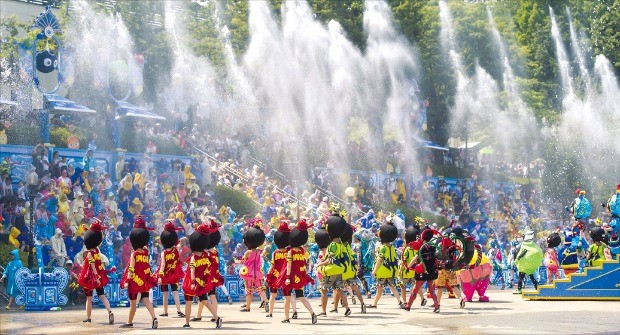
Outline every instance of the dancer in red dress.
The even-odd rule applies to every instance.
[[[177,310],[178,317],[185,317],[185,314],[180,311],[180,303],[178,291],[178,283],[183,278],[184,274],[179,252],[179,239],[176,231],[184,228],[176,228],[173,222],[169,221],[165,225],[160,237],[161,242],[164,249],[161,254],[159,268],[157,272],[158,284],[163,295],[163,303],[164,313],[158,316],[168,317],[168,300],[169,294],[168,290],[170,286]]]
[[[185,307],[186,323],[182,328],[190,328],[190,323],[192,301],[194,297],[198,298],[200,304],[204,304],[209,310],[212,310],[212,305],[208,298],[208,293],[212,290],[213,286],[209,272],[211,264],[208,253],[204,250],[208,248],[210,241],[209,226],[203,223],[190,235],[189,239],[190,247],[193,252],[189,262],[189,266],[185,274],[182,287],[185,295],[186,306]],[[215,322],[218,329],[222,327],[222,321],[221,317],[217,316]]]
[[[206,217],[204,221],[208,222],[207,225],[208,228],[210,241],[206,249],[207,256],[210,262],[209,269],[206,269],[210,275],[212,288],[208,293],[210,303],[209,311],[212,313],[213,317],[211,321],[214,322],[218,319],[218,305],[216,293],[216,289],[224,284],[224,279],[219,270],[219,254],[217,250],[217,246],[222,238],[218,228],[222,227],[210,217]],[[202,310],[205,305],[199,304],[196,318],[189,321],[198,321],[202,319]]]
[[[277,230],[274,234],[274,242],[278,249],[274,251],[271,262],[271,266],[266,278],[266,282],[270,292],[269,309],[269,313],[266,317],[272,317],[273,312],[278,289],[283,287],[285,284],[287,265],[288,250],[290,230],[287,222],[282,222]]]
[[[138,216],[129,237],[134,251],[131,253],[129,264],[125,270],[124,274],[121,281],[121,286],[127,289],[130,302],[130,308],[128,322],[120,327],[127,328],[133,327],[133,320],[137,306],[137,297],[140,293],[142,303],[144,304],[151,315],[152,319],[152,329],[158,328],[158,321],[155,315],[154,309],[149,297],[149,290],[156,285],[157,281],[150,268],[148,244],[150,237],[149,230],[153,230],[153,228],[147,228],[143,216]]]
[[[88,230],[84,234],[84,244],[87,250],[83,254],[84,258],[80,275],[78,279],[78,284],[82,286],[86,297],[86,310],[87,318],[84,322],[90,323],[91,319],[93,292],[94,289],[108,312],[109,324],[114,324],[114,315],[110,307],[110,304],[104,292],[104,288],[107,284],[109,280],[104,266],[101,260],[101,256],[98,247],[101,243],[103,239],[103,230],[108,229],[102,226],[99,220],[95,219]]]
[[[285,303],[285,318],[284,323],[289,323],[289,312],[291,301],[291,293],[294,289],[296,299],[300,300],[302,303],[311,314],[312,324],[316,324],[317,320],[317,316],[314,312],[310,304],[304,295],[304,287],[310,283],[314,283],[314,280],[307,274],[307,261],[309,257],[308,253],[303,248],[308,239],[308,230],[310,227],[304,219],[301,219],[293,229],[290,234],[289,238],[291,247],[288,251],[287,258],[287,264],[284,289]]]

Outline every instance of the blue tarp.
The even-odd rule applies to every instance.
[[[422,139],[418,137],[414,137],[414,140],[419,143],[424,147],[430,149],[440,150],[445,151],[449,151],[449,149],[441,146],[430,141]]]
[[[86,107],[60,96],[56,94],[43,94],[45,102],[45,109],[49,112],[72,113],[83,113],[94,114],[97,112],[94,110]]]
[[[132,117],[149,119],[162,120],[166,120],[166,118],[134,105],[124,101],[117,101],[118,107],[116,108],[117,114],[116,119],[119,119],[123,117]]]
[[[13,101],[4,99],[2,98],[0,98],[0,105],[6,105],[13,106],[17,106],[17,103]]]

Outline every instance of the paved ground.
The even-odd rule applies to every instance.
[[[311,324],[309,315],[299,303],[300,318],[288,324],[282,324],[283,315],[282,302],[277,302],[273,320],[265,317],[265,313],[259,310],[257,304],[251,313],[239,313],[240,304],[220,306],[224,322],[222,330],[214,330],[214,324],[208,321],[194,322],[191,329],[181,329],[185,320],[175,317],[159,318],[159,330],[150,330],[150,318],[145,308],[138,309],[133,329],[121,329],[117,327],[127,319],[128,308],[118,308],[114,310],[117,324],[108,326],[105,310],[99,308],[93,312],[93,324],[81,323],[85,315],[83,310],[67,310],[52,312],[33,312],[13,311],[0,313],[0,334],[110,334],[119,333],[142,334],[199,334],[210,333],[233,334],[273,334],[277,333],[298,334],[321,334],[325,333],[346,334],[539,334],[620,334],[620,320],[617,316],[620,311],[620,302],[534,301],[523,301],[519,295],[513,295],[508,291],[490,291],[491,303],[468,303],[465,309],[458,309],[458,301],[454,299],[444,300],[439,315],[432,313],[432,308],[420,307],[416,301],[415,308],[408,312],[398,309],[394,298],[389,296],[383,298],[378,309],[369,309],[366,315],[360,314],[359,304],[353,306],[353,314],[345,319],[342,308],[339,313],[320,318],[317,325]],[[319,300],[314,298],[311,303],[318,311]],[[160,306],[155,312],[163,313]]]

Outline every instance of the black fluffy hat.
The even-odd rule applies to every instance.
[[[291,247],[300,247],[306,244],[308,240],[308,229],[311,228],[303,218],[297,224],[292,230],[289,236],[290,244]]]
[[[590,232],[590,236],[594,242],[602,242],[604,239],[605,234],[605,230],[603,228],[599,227],[594,227]]]
[[[210,235],[208,227],[206,224],[201,224],[189,237],[190,249],[194,252],[199,252],[204,250],[208,248],[210,241]]]
[[[328,248],[326,247],[330,244],[331,240],[330,236],[327,230],[321,228],[316,231],[314,236],[317,246],[321,249]]]
[[[390,243],[394,241],[398,236],[398,229],[390,222],[387,223],[380,226],[379,233],[380,241],[383,243]]]
[[[344,218],[338,215],[332,214],[325,222],[325,226],[327,231],[332,239],[336,238],[340,238],[345,232],[347,228],[348,224]]]
[[[266,236],[262,229],[259,228],[262,222],[260,219],[257,218],[250,221],[250,225],[246,231],[243,237],[243,241],[248,249],[255,249],[259,247],[264,243]]]
[[[150,235],[149,230],[154,230],[151,228],[147,228],[146,223],[143,218],[143,216],[138,216],[134,223],[134,227],[131,231],[129,236],[131,244],[133,249],[136,250],[140,249],[148,245],[150,239]]]
[[[419,227],[415,226],[411,227],[409,227],[405,232],[405,243],[408,244],[418,239],[419,235],[420,235],[420,231]]]
[[[281,248],[286,248],[288,245],[289,247],[291,230],[289,229],[288,222],[286,221],[282,221],[279,226],[277,231],[274,234],[274,242],[278,248],[283,249]]]
[[[353,232],[354,234],[353,228],[351,225],[347,225],[346,229],[343,235],[341,236],[342,242],[350,244],[352,244],[353,236]]]
[[[165,224],[164,229],[161,233],[160,235],[160,239],[163,247],[167,249],[171,248],[177,244],[179,239],[178,237],[177,230],[179,230],[182,228],[177,228],[175,227],[173,222],[170,221]]]
[[[102,243],[103,237],[103,230],[107,229],[107,227],[102,226],[100,221],[96,218],[95,220],[88,229],[84,232],[84,244],[87,249],[92,249],[98,247]]]
[[[98,231],[91,230],[87,230],[84,234],[84,244],[87,250],[88,249],[92,249],[98,247],[102,242],[103,237],[102,232]]]
[[[559,234],[557,233],[552,233],[546,238],[548,248],[554,248],[558,246],[562,243],[562,240]]]

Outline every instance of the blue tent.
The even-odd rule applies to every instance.
[[[449,149],[441,146],[430,141],[422,139],[418,137],[414,136],[414,140],[420,144],[423,147],[430,149],[445,151],[449,151]]]
[[[117,101],[118,107],[116,108],[117,114],[115,119],[120,119],[124,117],[131,117],[149,119],[162,120],[166,120],[166,118],[162,116],[156,114],[127,102],[123,101]]]
[[[91,109],[60,96],[56,94],[51,94],[43,94],[45,102],[44,109],[49,113],[57,112],[58,113],[81,113],[94,114],[97,112],[95,110]]]
[[[10,100],[5,100],[7,99],[0,98],[0,105],[16,106],[19,105],[15,102]]]

